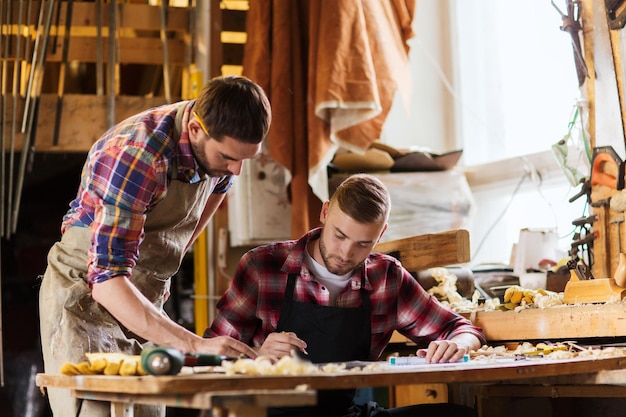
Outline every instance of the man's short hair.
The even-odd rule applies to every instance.
[[[354,174],[342,182],[335,191],[331,197],[330,204],[337,203],[340,209],[355,220],[361,223],[370,223],[382,221],[385,223],[388,221],[391,204],[389,193],[385,185],[377,178],[371,175],[365,174]]]
[[[236,76],[221,76],[209,80],[204,86],[194,106],[194,110],[201,119],[209,133],[210,137],[219,141],[226,136],[231,137],[239,141],[252,144],[258,144],[267,137],[271,122],[271,107],[268,99],[262,88],[252,81],[244,77]]]

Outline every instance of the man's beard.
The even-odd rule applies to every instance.
[[[332,273],[339,276],[344,275],[354,270],[358,265],[351,264],[349,263],[342,266],[334,267],[332,265],[332,259],[344,261],[342,258],[328,254],[328,252],[323,241],[323,237],[320,235],[319,244],[319,248],[322,259],[327,270]]]
[[[212,169],[204,156],[204,153],[196,145],[192,143],[191,145],[192,151],[194,158],[200,169],[203,172],[210,177],[217,177],[217,178],[234,174],[228,170]]]

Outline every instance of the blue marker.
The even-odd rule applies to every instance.
[[[410,356],[408,357],[389,357],[389,365],[413,365],[426,364],[426,359],[423,357]],[[465,354],[462,358],[453,363],[458,363],[469,362],[470,358],[469,354]]]

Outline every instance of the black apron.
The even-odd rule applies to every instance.
[[[353,308],[334,307],[294,301],[293,296],[297,274],[289,274],[281,313],[277,326],[277,331],[293,332],[301,339],[307,343],[308,359],[314,363],[343,362],[357,360],[369,360],[371,338],[371,306],[369,296],[364,287],[364,278],[362,278],[360,291],[362,302],[361,307]],[[268,416],[300,416],[313,415],[329,417],[346,415],[353,404],[356,389],[344,390],[318,390],[318,405],[313,407],[270,409]]]

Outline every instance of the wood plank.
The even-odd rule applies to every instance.
[[[175,395],[153,394],[136,394],[86,391],[82,389],[74,389],[72,394],[77,398],[85,398],[90,400],[107,401],[114,403],[134,403],[162,405],[183,408],[208,409],[215,407],[220,408],[237,409],[247,405],[257,408],[316,405],[318,395],[312,390],[297,390],[293,389],[263,390],[230,391],[214,393],[198,392],[188,396],[182,397]]]
[[[119,40],[119,55],[120,63],[127,64],[148,64],[159,65],[163,63],[162,50],[162,41],[157,37],[129,38],[121,37]],[[68,60],[73,61],[88,62],[92,63],[96,62],[96,44],[97,40],[95,37],[73,36],[70,42],[68,54]],[[172,38],[167,41],[169,56],[169,61],[171,65],[185,65],[185,43],[183,38]],[[62,57],[62,48],[58,47],[55,54],[50,51],[47,55],[47,62],[60,62]],[[108,43],[105,38],[103,45],[103,62],[108,63]],[[61,42],[62,38],[58,41]]]
[[[160,7],[147,4],[119,4],[119,58],[121,63],[152,64],[162,64],[162,43],[160,39]],[[96,4],[92,2],[75,2],[73,7],[71,37],[69,45],[68,59],[71,61],[96,62]],[[168,12],[168,46],[170,63],[174,65],[185,65],[185,48],[184,37],[187,33],[190,11],[186,8],[169,7]],[[57,45],[50,45],[47,55],[47,62],[60,62],[63,51],[62,44],[64,32],[66,2],[61,2],[61,8],[59,18],[59,26],[54,25],[51,29],[50,39],[57,42]],[[103,14],[103,37],[108,39],[108,13]],[[30,36],[34,38],[34,27],[37,22],[37,15],[33,13],[31,24]],[[16,40],[17,27],[13,26],[11,38],[14,45]],[[108,42],[104,41],[104,62],[106,62],[107,55],[106,48]],[[38,10],[38,2],[32,4],[33,10]],[[17,22],[17,7],[14,13]],[[22,42],[24,49],[27,42]],[[13,49],[10,54],[16,54]],[[20,56],[24,56],[23,49]]]
[[[470,250],[469,231],[461,229],[437,233],[420,235],[407,238],[384,242],[379,243],[374,247],[374,251],[378,252],[391,254],[399,259],[406,269],[413,272],[434,267],[453,265],[470,261]]]
[[[119,4],[119,18],[123,28],[139,30],[147,30],[160,31],[160,8],[146,3],[142,4],[136,3]],[[93,2],[74,2],[72,10],[72,27],[96,26],[96,4]],[[186,32],[189,15],[189,11],[185,8],[175,7],[168,7],[168,32]],[[59,19],[59,25],[63,27],[66,20],[66,9],[67,1],[62,1],[60,5],[61,9]],[[36,26],[38,17],[36,12],[32,12],[30,20],[30,26]],[[12,10],[12,21],[17,23],[18,17],[18,10],[15,6]],[[32,1],[31,10],[37,11],[40,7],[40,1]],[[103,24],[105,31],[108,24],[108,16],[105,12],[103,16]],[[23,19],[25,22],[26,16],[25,9],[24,7]]]
[[[39,116],[37,122],[37,134],[35,146],[37,152],[87,152],[91,146],[106,129],[106,96],[71,94],[65,95],[58,147],[53,145],[52,135],[55,119],[57,94],[44,94],[41,98]],[[164,104],[164,97],[118,96],[116,100],[116,123],[124,119],[148,108]],[[15,137],[16,141],[15,150],[20,152],[24,135],[18,132]],[[21,123],[23,111],[23,98],[18,98],[18,119]],[[8,135],[11,124],[9,119],[6,127]],[[10,95],[6,102],[13,103]],[[8,114],[13,114],[11,107]]]
[[[493,342],[530,340],[575,339],[597,337],[607,337],[626,336],[626,303],[616,304],[597,304],[562,306],[545,309],[526,309],[518,312],[512,311],[497,311],[462,314],[471,319],[473,323],[484,330],[487,340]]]
[[[200,373],[172,376],[136,376],[132,377],[93,375],[70,376],[43,374],[36,375],[36,385],[40,387],[51,387],[77,389],[87,391],[132,394],[163,394],[192,395],[201,392],[238,391],[250,389],[292,389],[306,384],[309,389],[326,389],[405,385],[424,383],[459,383],[498,382],[542,379],[542,383],[551,383],[552,378],[575,378],[580,375],[585,375],[587,383],[593,383],[595,375],[600,375],[604,371],[620,370],[626,366],[626,356],[595,359],[579,359],[517,361],[513,360],[500,362],[478,361],[449,364],[430,364],[419,367],[385,367],[381,370],[373,371],[348,372],[342,371],[302,375],[255,376],[243,375],[229,375],[210,373]]]

